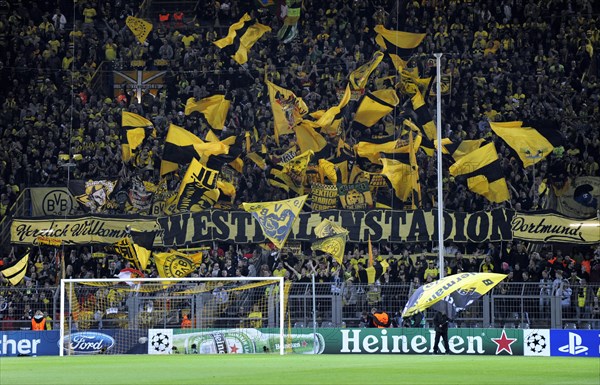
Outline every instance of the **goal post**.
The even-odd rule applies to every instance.
[[[60,356],[79,354],[191,354],[224,353],[278,353],[282,355],[288,352],[311,354],[305,347],[323,346],[322,341],[311,335],[291,335],[285,341],[285,330],[286,292],[289,288],[282,277],[225,277],[221,278],[156,278],[62,279],[60,285],[60,338],[58,342]],[[308,343],[293,343],[299,338],[304,338]]]

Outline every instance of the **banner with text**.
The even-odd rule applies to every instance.
[[[11,243],[27,245],[36,244],[38,236],[52,234],[53,238],[61,239],[65,245],[111,244],[124,237],[126,226],[131,225],[140,231],[158,231],[153,245],[163,247],[173,247],[205,242],[224,241],[239,243],[264,243],[266,239],[259,224],[250,213],[241,211],[206,210],[198,212],[159,217],[137,216],[96,216],[90,215],[66,217],[14,218],[11,227]],[[537,242],[596,243],[600,241],[598,219],[582,220],[569,218],[553,212],[534,212],[526,213],[501,208],[493,210],[469,213],[444,211],[444,240],[462,242],[506,241],[516,239]],[[293,224],[288,239],[292,241],[311,241],[316,226],[326,219],[348,230],[348,242],[367,242],[370,236],[373,242],[385,241],[393,243],[402,242],[424,242],[437,240],[437,210],[396,211],[392,210],[327,210],[318,212],[301,213]]]

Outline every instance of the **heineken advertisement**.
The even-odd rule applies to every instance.
[[[336,329],[329,333],[323,333],[325,344],[324,354],[432,354],[434,350],[435,333],[434,329],[406,328],[378,329],[374,328],[359,328],[357,329]],[[523,355],[523,330],[517,329],[452,329],[448,331],[450,354],[485,355]],[[444,352],[443,344],[440,342],[440,350]]]
[[[216,329],[212,331],[187,329],[149,329],[148,334],[148,354],[171,354],[175,353],[188,354],[241,354],[264,353],[276,353],[280,351],[281,343],[280,336],[277,329],[264,329],[245,328],[241,329]],[[285,334],[284,339],[284,349],[285,353],[308,354],[322,354],[325,346],[325,342],[321,333],[313,334],[311,329],[302,334]]]
[[[111,244],[124,237],[127,224],[141,231],[158,231],[153,245],[160,247],[172,247],[212,241],[228,241],[238,243],[263,243],[266,239],[259,225],[249,212],[241,211],[206,210],[198,212],[159,217],[137,216],[111,216],[91,215],[64,217],[14,218],[11,225],[11,243],[29,245],[37,243],[37,237],[42,235],[60,239],[66,245],[93,244]],[[469,213],[444,211],[444,237],[447,241],[462,242],[505,241],[516,239],[538,242],[596,243],[600,240],[597,219],[582,220],[569,218],[554,212],[530,212],[526,213],[501,208],[493,210]],[[289,241],[311,241],[315,227],[325,218],[349,231],[348,242],[367,242],[370,237],[373,242],[420,242],[437,240],[437,210],[398,211],[394,210],[327,210],[317,212],[301,213],[295,222],[288,238]]]

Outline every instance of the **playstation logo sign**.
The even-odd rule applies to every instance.
[[[582,344],[582,337],[578,334],[569,331],[568,344],[562,346],[557,349],[563,353],[567,353],[573,355],[578,355],[586,352],[590,349]]]

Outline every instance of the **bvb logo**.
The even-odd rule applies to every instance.
[[[72,202],[72,198],[70,194],[63,190],[56,189],[48,192],[44,197],[42,201],[42,209],[44,215],[60,215],[69,214],[72,210],[73,207]]]
[[[350,207],[354,207],[365,204],[365,198],[363,194],[355,189],[351,189],[353,190],[348,191],[346,198],[348,206]]]
[[[342,241],[337,239],[333,239],[323,245],[323,249],[322,251],[326,252],[332,255],[337,255],[340,250],[343,246],[342,245]]]
[[[179,278],[187,276],[190,272],[194,270],[194,266],[189,260],[176,256],[171,256],[167,257],[164,263],[164,269],[166,277],[179,277]]]

